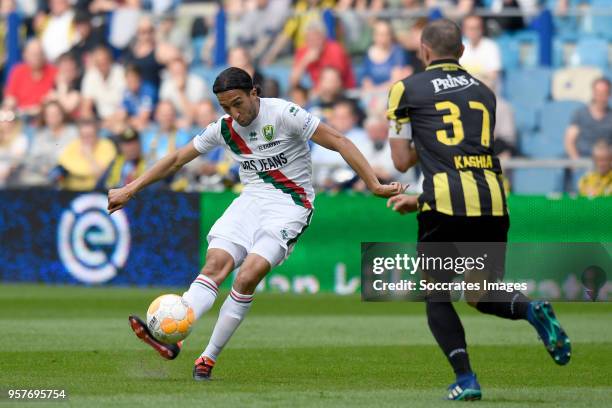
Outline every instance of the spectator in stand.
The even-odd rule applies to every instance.
[[[289,92],[289,100],[298,105],[306,109],[310,109],[309,98],[309,90],[301,85],[299,85],[292,88]],[[325,74],[322,74],[322,78],[323,76]],[[322,79],[321,83],[324,80]]]
[[[389,20],[398,41],[404,49],[418,50],[420,42],[420,31],[418,37],[414,37],[416,26],[421,25],[421,30],[427,22],[428,18],[424,16],[420,16],[416,13],[422,12],[426,10],[421,0],[388,0],[388,11],[402,13],[410,12],[416,14],[409,16],[403,16],[400,18],[394,18]]]
[[[464,44],[465,48],[460,63],[466,70],[479,79],[484,80],[496,86],[499,75],[502,68],[500,51],[498,45],[492,40],[484,36],[484,27],[483,20],[480,16],[474,15],[469,15],[463,20],[462,29],[465,40]]]
[[[216,121],[220,117],[219,113],[216,109],[214,103],[209,99],[204,99],[195,105],[194,126],[191,133],[195,134],[200,132],[204,129],[211,123]]]
[[[334,14],[338,20],[337,24],[341,34],[342,44],[350,55],[361,55],[365,54],[372,41],[372,31],[370,26],[374,19],[368,15],[376,15],[383,10],[385,0],[376,0],[369,2],[365,0],[337,0],[334,10]]]
[[[493,84],[484,80],[483,83],[487,86],[495,93],[496,97],[495,127],[494,130],[494,151],[497,156],[502,159],[507,159],[517,154],[517,132],[513,107],[500,93],[498,88],[494,88]]]
[[[144,17],[140,19],[135,39],[133,43],[125,53],[124,63],[134,65],[139,68],[142,75],[142,79],[152,85],[156,90],[159,89],[161,80],[160,77],[163,66],[160,62],[159,56],[157,52],[155,36],[155,26],[149,17]]]
[[[142,0],[142,4],[144,9],[153,13],[154,15],[159,16],[167,15],[174,12],[182,0]]]
[[[314,178],[316,184],[327,190],[335,191],[339,189],[350,187],[356,180],[356,175],[348,166],[339,153],[322,147],[320,145],[314,144],[312,148],[312,160],[313,166],[316,170]],[[368,137],[365,131],[358,124],[358,115],[356,106],[354,102],[350,100],[342,100],[334,104],[331,118],[329,124],[335,129],[344,135],[356,145],[360,150],[368,144]]]
[[[353,142],[356,146],[361,147],[368,143],[368,137],[365,131],[359,124],[360,112],[355,101],[348,99],[344,99],[334,103],[330,125]]]
[[[290,41],[293,40],[293,50],[297,50],[305,45],[306,41],[306,33],[311,22],[318,22],[325,21],[326,27],[323,28],[325,35],[332,38],[332,32],[335,28],[335,24],[332,12],[336,0],[298,0],[293,9],[293,14],[286,23],[281,33],[277,36],[272,45],[261,61],[262,65],[267,65],[273,63],[277,57],[285,48]]]
[[[497,96],[496,107],[496,120],[494,132],[494,150],[496,155],[502,159],[507,159],[515,155],[517,151],[516,146],[517,135],[514,111],[511,104],[501,96]]]
[[[394,31],[397,35],[398,42],[404,50],[409,67],[410,66],[412,73],[417,73],[422,72],[425,68],[421,59],[420,52],[420,40],[423,29],[428,24],[428,18],[422,17],[417,19],[415,23],[409,28],[404,31],[398,31],[401,30],[394,26]]]
[[[594,81],[592,87],[592,102],[587,106],[580,108],[575,112],[570,125],[566,131],[565,138],[565,149],[570,159],[577,159],[590,156],[594,145],[597,140],[602,139],[606,141],[609,145],[612,145],[612,111],[609,105],[609,101],[611,93],[611,84],[609,80],[605,78],[601,78]]]
[[[28,146],[28,138],[23,134],[21,123],[16,116],[16,112],[3,108],[0,112],[0,187],[4,187],[8,184],[13,184],[12,180],[26,153]]]
[[[262,88],[261,96],[265,98],[281,98],[281,92],[280,85],[276,79],[268,77],[264,80]]]
[[[79,122],[79,137],[66,146],[60,155],[58,162],[58,166],[52,173],[52,180],[59,182],[60,187],[67,190],[80,191],[89,191],[94,189],[98,181],[106,169],[116,156],[116,150],[113,143],[107,139],[98,138],[98,125],[96,121],[91,119],[84,119]]]
[[[290,86],[295,86],[299,84],[304,74],[308,73],[315,88],[318,86],[322,70],[327,67],[333,67],[339,71],[342,81],[343,88],[349,89],[354,88],[356,83],[352,67],[352,63],[349,57],[339,43],[335,41],[327,39],[325,33],[325,28],[320,21],[314,20],[307,26],[305,44],[297,50],[290,79]]]
[[[98,183],[96,188],[106,190],[123,186],[129,183],[144,173],[146,169],[146,163],[142,155],[140,141],[138,132],[131,128],[127,128],[116,137],[118,147],[118,154],[103,174]]]
[[[362,87],[364,91],[381,91],[388,92],[392,84],[406,77],[411,74],[410,70],[406,68],[406,60],[405,55],[401,47],[396,43],[391,25],[386,21],[380,20],[375,22],[373,30],[373,43],[368,50],[364,62],[364,67]]]
[[[82,11],[77,11],[74,18],[74,24],[77,40],[71,48],[70,52],[81,66],[87,66],[90,55],[98,46],[105,45],[105,40],[100,30],[94,30],[91,22],[93,15],[88,12]]]
[[[187,65],[182,57],[177,57],[168,64],[167,71],[162,82],[160,92],[160,99],[171,102],[184,124],[191,123],[194,119],[196,104],[206,99],[208,92],[205,82],[197,75],[189,72]]]
[[[326,121],[330,120],[333,107],[337,102],[345,98],[345,90],[342,83],[342,79],[338,70],[334,68],[329,67],[322,70],[318,87],[313,90],[312,95],[313,99],[309,106],[310,112]]]
[[[81,85],[83,99],[82,110],[82,116],[86,118],[91,118],[95,114],[104,120],[109,119],[120,109],[124,91],[126,86],[125,81],[125,75],[123,67],[118,64],[113,63],[112,55],[110,49],[104,46],[99,46],[92,52],[92,64],[86,71]]]
[[[39,40],[33,39],[28,42],[23,53],[24,63],[15,65],[8,78],[5,90],[4,104],[11,108],[16,108],[22,113],[26,115],[37,115],[46,96],[52,90],[57,70],[55,67],[47,62],[44,55],[41,44]]]
[[[161,20],[157,26],[156,35],[156,43],[159,50],[160,59],[165,62],[169,62],[172,58],[164,59],[164,56],[170,53],[176,52],[178,54],[175,58],[183,57],[186,60],[191,61],[192,57],[192,51],[191,40],[187,28],[183,25],[177,24],[177,18],[175,14],[166,14],[161,17]]]
[[[374,170],[376,175],[381,182],[385,180],[389,182],[401,178],[402,174],[397,171],[394,166],[392,160],[388,160],[391,156],[391,149],[388,140],[388,121],[385,117],[384,113],[370,116],[365,120],[364,128],[369,139],[360,147],[362,152]],[[358,191],[368,191],[362,179],[355,183],[353,188]]]
[[[151,128],[144,133],[142,139],[142,143],[143,153],[147,162],[147,166],[151,166],[156,162],[167,154],[172,152],[190,142],[191,138],[190,134],[184,129],[177,127],[176,120],[176,113],[172,103],[168,101],[162,100],[157,106],[155,114],[155,119],[157,126]]]
[[[23,29],[23,16],[21,10],[18,9],[14,0],[0,0],[0,84],[3,88],[7,76],[14,65],[20,61],[21,57],[21,50],[22,42],[25,37],[25,33]],[[0,100],[3,98],[0,93]]]
[[[76,39],[74,27],[74,13],[68,0],[48,0],[50,14],[41,13],[37,16],[34,22],[35,28],[41,41],[43,49],[48,60],[53,62],[61,55],[69,50]]]
[[[240,17],[237,36],[238,44],[249,49],[251,55],[255,60],[259,60],[270,47],[275,37],[281,30],[286,19],[289,15],[291,11],[291,0],[252,0],[247,2],[247,11]]]
[[[228,186],[234,183],[233,176],[230,172],[235,165],[229,157],[225,155],[225,151],[223,147],[218,147],[207,153],[197,158],[192,166],[188,165],[188,170],[198,181],[199,187],[206,190],[219,191],[223,190],[224,185]],[[217,111],[214,104],[209,98],[197,104],[196,111],[196,122],[191,134],[196,134],[202,132],[208,125],[217,120],[220,115]]]
[[[46,101],[57,101],[65,112],[72,117],[76,117],[81,100],[80,86],[81,84],[81,72],[74,57],[69,52],[59,57],[57,61],[57,73],[53,90],[47,96]]]
[[[31,146],[24,161],[24,165],[20,173],[19,179],[21,184],[29,186],[44,186],[50,184],[49,176],[52,169],[57,165],[60,154],[69,144],[78,138],[78,130],[67,122],[68,118],[61,105],[57,101],[46,102],[43,107],[42,112],[42,125],[34,134],[31,142]]]
[[[149,124],[156,101],[156,92],[152,85],[142,80],[141,73],[138,67],[129,64],[126,69],[126,88],[123,95],[122,108],[118,113],[119,121],[127,121],[129,125],[138,131],[144,130]]]
[[[110,16],[108,37],[110,45],[116,49],[123,50],[128,46],[133,39],[139,27],[139,21],[142,15],[141,4],[141,0],[95,0],[90,7],[91,13],[102,12],[108,12]]]
[[[608,196],[612,196],[612,152],[611,145],[604,140],[600,140],[593,145],[592,156],[594,167],[594,171],[585,174],[579,181],[579,194],[583,196],[593,197]]]
[[[33,22],[36,15],[39,12],[43,5],[41,0],[15,0],[16,6],[18,11],[22,18],[23,23],[24,33],[28,38],[34,36],[35,34],[33,27],[34,23]]]
[[[240,68],[246,71],[253,79],[253,84],[258,87],[263,88],[264,83],[265,79],[264,77],[253,64],[252,59],[247,49],[243,47],[235,47],[230,49],[228,55],[228,65],[231,66]]]

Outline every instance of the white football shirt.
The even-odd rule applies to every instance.
[[[256,191],[282,192],[296,204],[310,209],[314,200],[314,190],[312,186],[312,174],[311,157],[308,142],[320,123],[319,119],[295,104],[281,99],[271,98],[260,98],[260,107],[258,115],[247,127],[242,127],[227,114],[196,135],[193,140],[194,146],[202,155],[218,146],[223,146],[240,165],[240,177],[245,192]]]

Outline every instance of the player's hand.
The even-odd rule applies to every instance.
[[[387,207],[403,215],[404,214],[417,211],[418,207],[417,200],[417,196],[404,194],[400,194],[390,198],[387,202]]]
[[[389,184],[380,184],[372,189],[371,190],[373,194],[379,197],[384,197],[382,198],[391,197],[400,194],[407,188],[407,185],[404,185],[398,182],[393,182]]]
[[[107,209],[110,215],[111,214],[116,211],[122,209],[126,204],[132,197],[133,195],[130,190],[126,187],[116,189],[110,189],[108,193],[108,207]]]

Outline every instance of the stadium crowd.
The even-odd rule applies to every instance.
[[[562,185],[549,188],[591,196],[612,195],[612,111],[609,106],[611,86],[605,77],[609,67],[608,52],[612,38],[612,14],[599,32],[595,23],[586,28],[583,16],[571,2],[524,0],[369,0],[226,0],[221,9],[213,3],[172,0],[0,0],[0,79],[2,83],[0,118],[0,187],[44,186],[79,191],[110,188],[131,181],[165,154],[189,142],[195,134],[222,115],[211,91],[212,80],[226,65],[239,66],[251,74],[265,97],[285,97],[313,112],[350,138],[364,153],[382,181],[400,179],[418,188],[418,169],[400,175],[392,165],[387,139],[386,102],[391,83],[424,69],[418,55],[420,32],[428,20],[444,15],[454,18],[462,25],[466,48],[460,63],[497,93],[496,149],[500,157],[561,158],[577,159],[592,157],[594,170],[586,174],[581,170],[520,169],[510,172],[512,187],[521,185],[521,175],[534,183],[530,171],[554,172],[556,182],[562,174]],[[159,186],[179,191],[239,189],[238,170],[220,147]],[[313,145],[312,156],[316,187],[328,191],[365,189],[338,154]],[[598,49],[591,47],[585,57],[585,39],[605,44],[605,57],[595,58]],[[204,12],[185,18],[182,7],[201,7]],[[602,3],[593,0],[593,9]]]

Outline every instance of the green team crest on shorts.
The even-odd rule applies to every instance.
[[[271,125],[267,125],[263,127],[262,131],[264,139],[268,142],[270,142],[274,137],[274,127]]]

